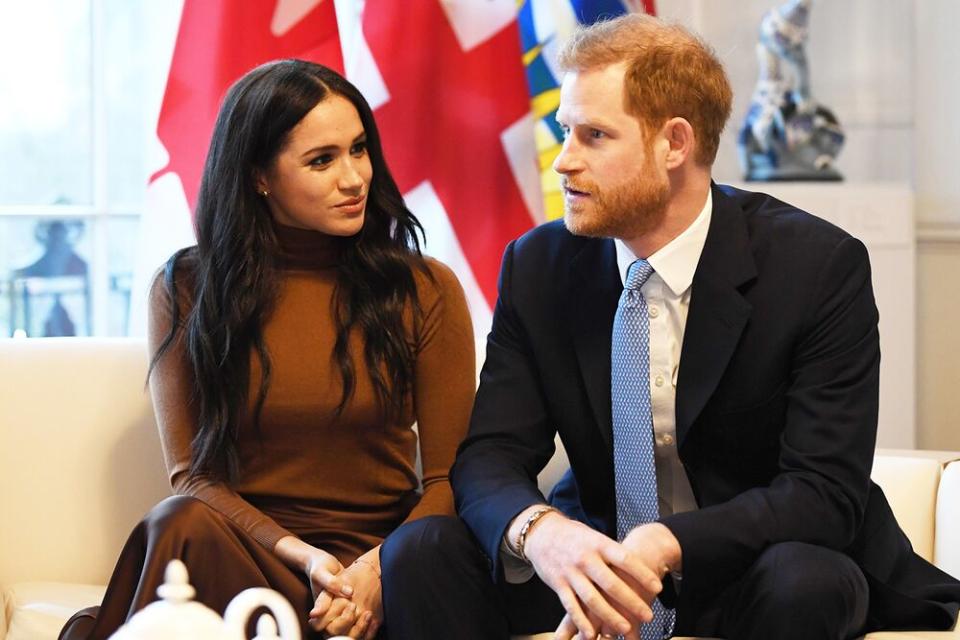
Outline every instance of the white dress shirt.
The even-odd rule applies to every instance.
[[[691,296],[692,282],[706,239],[712,213],[712,195],[709,190],[704,207],[691,225],[675,238],[646,259],[655,271],[640,289],[647,303],[649,316],[650,385],[655,437],[655,456],[660,516],[697,509],[697,505],[690,484],[678,455],[676,439],[676,390],[684,333]],[[514,553],[505,536],[499,549],[507,582],[524,583],[533,576],[534,570]],[[625,281],[629,265],[638,258],[625,243],[617,239],[615,245],[621,283]]]
[[[676,391],[684,333],[691,298],[692,280],[704,246],[712,213],[712,194],[709,192],[703,209],[691,225],[670,242],[646,259],[655,271],[640,289],[647,303],[649,318],[649,342],[650,388],[655,436],[654,440],[660,516],[697,509],[690,483],[678,455],[676,437]],[[638,258],[624,242],[615,239],[618,266],[622,283],[626,278],[628,267]]]

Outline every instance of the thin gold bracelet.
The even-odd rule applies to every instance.
[[[361,558],[357,558],[354,562],[354,564],[364,564],[370,567],[376,574],[380,579],[381,575],[380,570],[372,563],[368,561]]]
[[[521,528],[517,540],[517,553],[523,562],[530,563],[525,554],[525,545],[527,536],[532,527],[546,514],[557,511],[557,509],[551,506],[545,506],[533,512],[524,523]]]

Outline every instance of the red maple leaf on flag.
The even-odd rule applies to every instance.
[[[300,17],[304,3],[221,0],[186,0],[183,11],[158,125],[158,135],[170,155],[168,164],[150,178],[152,182],[169,171],[178,174],[191,210],[195,207],[203,165],[220,102],[230,85],[255,66],[274,59],[294,57],[314,61],[343,73],[343,64],[333,0],[318,0]],[[290,27],[278,36],[272,31],[279,14],[282,28]],[[297,14],[284,23],[282,12]]]
[[[529,229],[533,223],[501,142],[502,132],[529,113],[529,102],[516,20],[467,52],[462,49],[439,0],[405,3],[394,0],[366,0],[363,19],[363,32],[391,98],[376,111],[386,158],[402,192],[407,192],[428,180],[442,203],[479,286],[491,307],[496,299],[496,282],[500,259],[506,243]]]

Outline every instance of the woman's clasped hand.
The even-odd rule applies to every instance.
[[[309,614],[310,624],[313,629],[334,636],[338,635],[367,640],[375,638],[383,620],[379,559],[379,546],[361,556],[350,565],[334,574],[329,573],[328,587],[322,588],[317,594],[314,607]]]

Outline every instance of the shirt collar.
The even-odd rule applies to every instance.
[[[706,202],[695,220],[678,236],[647,258],[654,270],[676,296],[682,295],[690,286],[705,243],[712,213],[712,190],[708,190]],[[621,282],[625,282],[628,268],[638,258],[622,240],[615,239],[618,268],[621,276]]]

